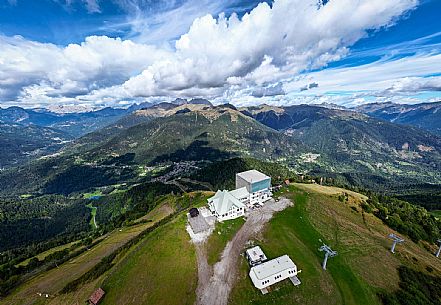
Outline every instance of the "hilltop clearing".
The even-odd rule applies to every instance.
[[[205,206],[207,197],[213,193],[190,193],[182,195],[166,195],[148,216],[143,215],[129,227],[114,230],[102,241],[78,257],[23,283],[9,296],[2,300],[2,304],[75,304],[84,302],[96,288],[101,287],[107,292],[102,304],[165,304],[275,304],[317,305],[340,304],[395,304],[404,288],[422,292],[408,296],[408,304],[421,304],[422,299],[434,300],[425,304],[430,305],[439,303],[437,289],[429,289],[432,282],[435,288],[441,276],[441,263],[434,255],[435,246],[425,241],[414,242],[406,235],[400,235],[407,241],[397,246],[395,255],[390,252],[391,241],[386,236],[391,233],[399,234],[388,227],[378,218],[362,209],[366,202],[365,196],[344,189],[297,183],[281,189],[275,196],[288,198],[295,205],[286,207],[282,198],[250,213],[247,220],[226,230],[218,225],[212,234],[226,233],[231,239],[225,244],[223,239],[216,237],[210,246],[211,235],[205,244],[194,244],[186,230],[188,206]],[[272,286],[268,294],[264,295],[254,287],[248,275],[250,268],[242,253],[253,244],[259,244],[269,259],[287,254],[302,272],[298,275],[302,284],[296,288],[287,280]],[[323,253],[317,250],[324,242],[338,252],[338,256],[330,258],[327,271],[322,270]],[[206,257],[219,257],[219,248],[226,245],[219,260],[211,266]],[[39,292],[50,294],[48,299],[37,296]],[[180,211],[172,217],[167,215],[176,211]],[[122,245],[128,245],[123,251],[119,250]],[[138,239],[136,243],[129,243],[134,238]],[[148,234],[141,233],[151,228]]]
[[[271,201],[260,209],[251,211],[247,218],[245,223],[228,243],[222,253],[221,260],[214,265],[212,271],[208,268],[203,269],[213,274],[210,278],[207,274],[199,273],[198,299],[197,304],[202,305],[208,304],[217,305],[227,305],[229,294],[234,285],[237,270],[237,262],[248,240],[260,232],[266,223],[272,218],[273,214],[284,209],[292,204],[289,200],[283,199],[277,202]],[[198,266],[203,266],[207,265],[205,256],[200,254],[204,251],[197,251],[198,255]]]
[[[276,285],[268,295],[262,295],[252,284],[248,276],[249,266],[244,258],[239,258],[240,270],[228,304],[362,304],[382,304],[378,294],[398,291],[402,280],[399,275],[398,268],[403,265],[419,273],[440,277],[441,269],[440,261],[433,256],[434,246],[428,251],[423,243],[415,244],[405,235],[406,242],[398,247],[396,254],[389,253],[391,242],[386,236],[393,231],[374,216],[363,212],[360,205],[363,201],[363,195],[349,193],[348,200],[342,203],[338,198],[338,194],[329,194],[329,188],[316,185],[295,184],[281,194],[293,200],[294,205],[276,214],[259,237],[254,239],[254,243],[260,245],[270,259],[287,253],[302,271],[299,275],[302,284],[295,288],[288,280]],[[318,251],[323,241],[338,252],[338,256],[330,259],[327,272],[322,270],[323,253]],[[410,304],[416,304],[415,300],[409,299]],[[423,283],[413,283],[418,287]]]

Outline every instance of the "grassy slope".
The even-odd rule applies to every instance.
[[[13,305],[24,304],[75,304],[79,300],[86,300],[96,287],[92,284],[82,288],[80,292],[66,295],[56,295],[67,283],[79,277],[90,269],[104,257],[108,255],[132,238],[136,236],[159,220],[169,215],[170,209],[162,209],[159,207],[150,212],[152,222],[145,223],[122,229],[113,231],[101,242],[93,248],[70,261],[56,268],[41,274],[25,283],[19,287],[9,296],[0,302],[3,304]],[[36,295],[38,292],[47,293],[54,297],[48,300],[44,300]]]
[[[69,243],[52,248],[46,251],[40,253],[35,256],[36,257],[40,260],[44,260],[47,256],[55,252],[64,250],[69,248],[75,244],[81,242],[79,241],[74,241]],[[26,266],[32,258],[32,257],[23,261],[16,265],[17,266]]]
[[[97,207],[95,207],[91,204],[93,203],[90,203],[86,206],[91,209],[91,215],[90,224],[92,228],[97,229],[98,227],[96,223],[96,219],[95,219],[97,211]]]
[[[365,197],[356,193],[349,192],[349,202],[343,203],[336,198],[345,190],[314,185],[297,184],[282,194],[295,201],[295,206],[276,214],[257,241],[270,259],[288,253],[302,271],[299,276],[303,285],[294,288],[288,280],[278,284],[272,292],[264,296],[254,288],[248,276],[249,269],[245,260],[241,258],[238,280],[231,294],[229,304],[379,304],[376,293],[382,290],[393,291],[398,288],[397,267],[404,262],[410,267],[422,271],[431,265],[434,275],[441,275],[441,267],[438,260],[426,249],[409,241],[397,247],[397,253],[393,256],[389,251],[390,243],[385,236],[391,231],[372,215],[362,213],[359,204]],[[98,261],[103,251],[112,245],[127,239],[126,232],[116,232],[95,248],[74,260],[42,275],[23,286],[4,302],[4,304],[73,304],[84,301],[98,287],[104,287],[106,294],[103,304],[190,304],[194,302],[197,283],[197,272],[195,251],[185,230],[186,217],[183,213],[176,219],[152,232],[122,257],[114,268],[96,280],[67,295],[56,295],[47,300],[37,297],[35,292],[47,292],[58,291],[68,282],[87,270],[84,266]],[[231,223],[226,222],[220,226],[226,237],[215,234],[210,238],[209,255],[216,261],[222,248],[243,223],[239,221]],[[321,269],[323,254],[318,251],[321,238],[339,252],[338,256],[330,259],[327,272]],[[209,193],[203,195],[191,194],[171,203],[171,207],[184,204],[179,200],[191,201],[193,206],[203,205]],[[143,219],[154,219],[170,212],[170,207],[160,206]]]
[[[207,242],[208,264],[213,265],[220,260],[220,257],[226,245],[233,237],[236,233],[242,226],[245,222],[243,218],[237,218],[237,219],[221,222],[223,223],[217,222],[216,227],[213,233],[209,238]]]
[[[356,200],[366,200],[369,198],[366,196],[352,191],[337,187],[331,186],[324,186],[317,184],[294,184],[296,185],[304,190],[318,193],[326,195],[339,195],[345,193],[349,194]]]
[[[123,260],[118,263],[111,271],[95,281],[84,286],[71,296],[68,300],[86,300],[90,293],[98,287],[104,287],[107,294],[103,304],[190,304],[194,301],[197,282],[196,258],[193,247],[189,242],[189,237],[185,229],[185,216],[181,214],[180,218],[150,233],[141,243],[130,250]],[[208,197],[212,196],[213,192],[188,193],[181,197],[169,196],[165,199],[166,205],[163,204],[139,220],[155,219],[157,214],[170,213],[174,211],[172,207],[177,209],[184,206],[204,206]],[[127,291],[130,291],[130,300],[128,299]],[[81,291],[88,290],[88,294]]]
[[[103,286],[107,294],[102,304],[137,304],[193,304],[196,296],[195,292],[197,284],[197,271],[195,250],[189,239],[188,234],[185,230],[186,216],[181,214],[176,220],[160,228],[149,235],[113,270],[108,278],[104,281]]]
[[[436,267],[437,263],[429,252],[410,242],[406,244],[407,248],[401,247],[395,256],[388,252],[389,243],[384,236],[390,231],[377,219],[371,215],[362,215],[360,207],[356,213],[350,206],[356,208],[362,197],[351,193],[349,203],[342,203],[337,200],[338,189],[335,195],[328,189],[315,186],[315,190],[309,185],[299,185],[291,188],[289,193],[284,195],[294,199],[295,206],[277,214],[267,227],[259,243],[268,257],[273,258],[287,253],[303,272],[299,276],[303,284],[295,288],[288,280],[278,284],[270,294],[264,296],[254,288],[248,276],[249,268],[244,259],[241,260],[239,279],[230,297],[230,304],[380,304],[375,293],[381,289],[394,290],[398,288],[398,277],[396,269],[401,261],[412,262],[415,268],[423,270],[427,264]],[[329,260],[327,272],[321,269],[323,254],[318,251],[320,239],[326,242],[339,252],[338,256]],[[437,272],[441,272],[439,265]]]
[[[93,192],[85,193],[81,196],[85,199],[91,199],[92,197],[99,196],[103,196],[103,194],[100,190],[96,190]]]
[[[185,229],[185,221],[181,218],[158,229],[148,235],[140,244],[131,248],[125,256],[108,272],[94,281],[83,286],[75,292],[56,297],[56,301],[48,304],[76,304],[77,300],[85,301],[97,287],[104,287],[106,293],[105,304],[132,304],[130,300],[124,299],[128,297],[128,292],[134,304],[153,303],[152,299],[161,304],[179,304],[192,303],[194,299],[197,279],[194,249],[188,241],[189,237]],[[138,221],[150,220],[155,221],[185,206],[204,206],[208,197],[212,196],[212,192],[196,192],[188,193],[181,197],[171,196],[164,198],[160,205]],[[181,266],[173,267],[178,256],[182,255]],[[183,281],[176,291],[174,290],[178,281]],[[159,302],[159,298],[164,298],[164,303]],[[125,272],[124,279],[120,276]],[[188,290],[184,287],[188,283]]]

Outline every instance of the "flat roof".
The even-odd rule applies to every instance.
[[[256,170],[248,170],[248,171],[237,173],[237,175],[248,182],[256,182],[264,180],[271,178],[270,177]]]
[[[256,246],[252,248],[246,250],[247,255],[249,256],[252,261],[262,260],[266,260],[267,258],[263,251],[262,250],[259,246]]]
[[[293,262],[288,255],[283,255],[283,256],[276,258],[258,265],[251,268],[251,270],[260,281],[288,269],[297,269],[296,265]]]

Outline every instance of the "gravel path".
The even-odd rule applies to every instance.
[[[269,201],[261,208],[250,212],[246,221],[239,231],[235,235],[232,240],[228,242],[222,254],[221,260],[215,264],[213,268],[208,265],[205,248],[202,243],[196,245],[198,266],[198,278],[197,298],[196,305],[226,305],[228,301],[228,297],[235,280],[239,257],[245,246],[248,240],[254,236],[263,229],[264,225],[270,220],[275,212],[280,211],[293,204],[290,200],[283,198],[276,202],[273,200]]]

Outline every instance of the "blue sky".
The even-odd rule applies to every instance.
[[[267,103],[281,104],[330,102],[350,106],[374,101],[381,102],[387,101],[413,103],[441,100],[441,1],[435,0],[331,0],[319,5],[317,0],[277,0],[258,4],[262,1],[164,0],[0,0],[0,106],[20,105],[24,107],[37,107],[55,105],[80,105],[94,107],[110,105],[124,106],[134,102],[167,100],[179,97],[204,97],[217,102],[230,102],[240,105]]]
[[[262,1],[252,0],[243,1],[237,0],[219,1],[219,4],[214,6],[199,4],[195,0],[194,2],[182,0],[172,1],[157,0],[139,1],[133,1],[133,8],[128,1],[96,1],[98,11],[88,9],[87,2],[79,0],[37,0],[33,1],[29,0],[0,0],[0,25],[1,33],[8,36],[19,35],[31,40],[53,43],[59,45],[66,45],[70,43],[81,43],[89,35],[105,35],[111,37],[118,37],[136,39],[138,33],[134,33],[130,23],[138,14],[142,14],[146,22],[161,14],[182,8],[186,4],[191,3],[199,11],[197,17],[209,13],[216,15],[223,11],[230,15],[233,11],[241,15],[253,8]],[[172,40],[177,38],[186,31],[195,17],[189,15],[185,27],[179,28]],[[150,27],[160,26],[152,21]]]

